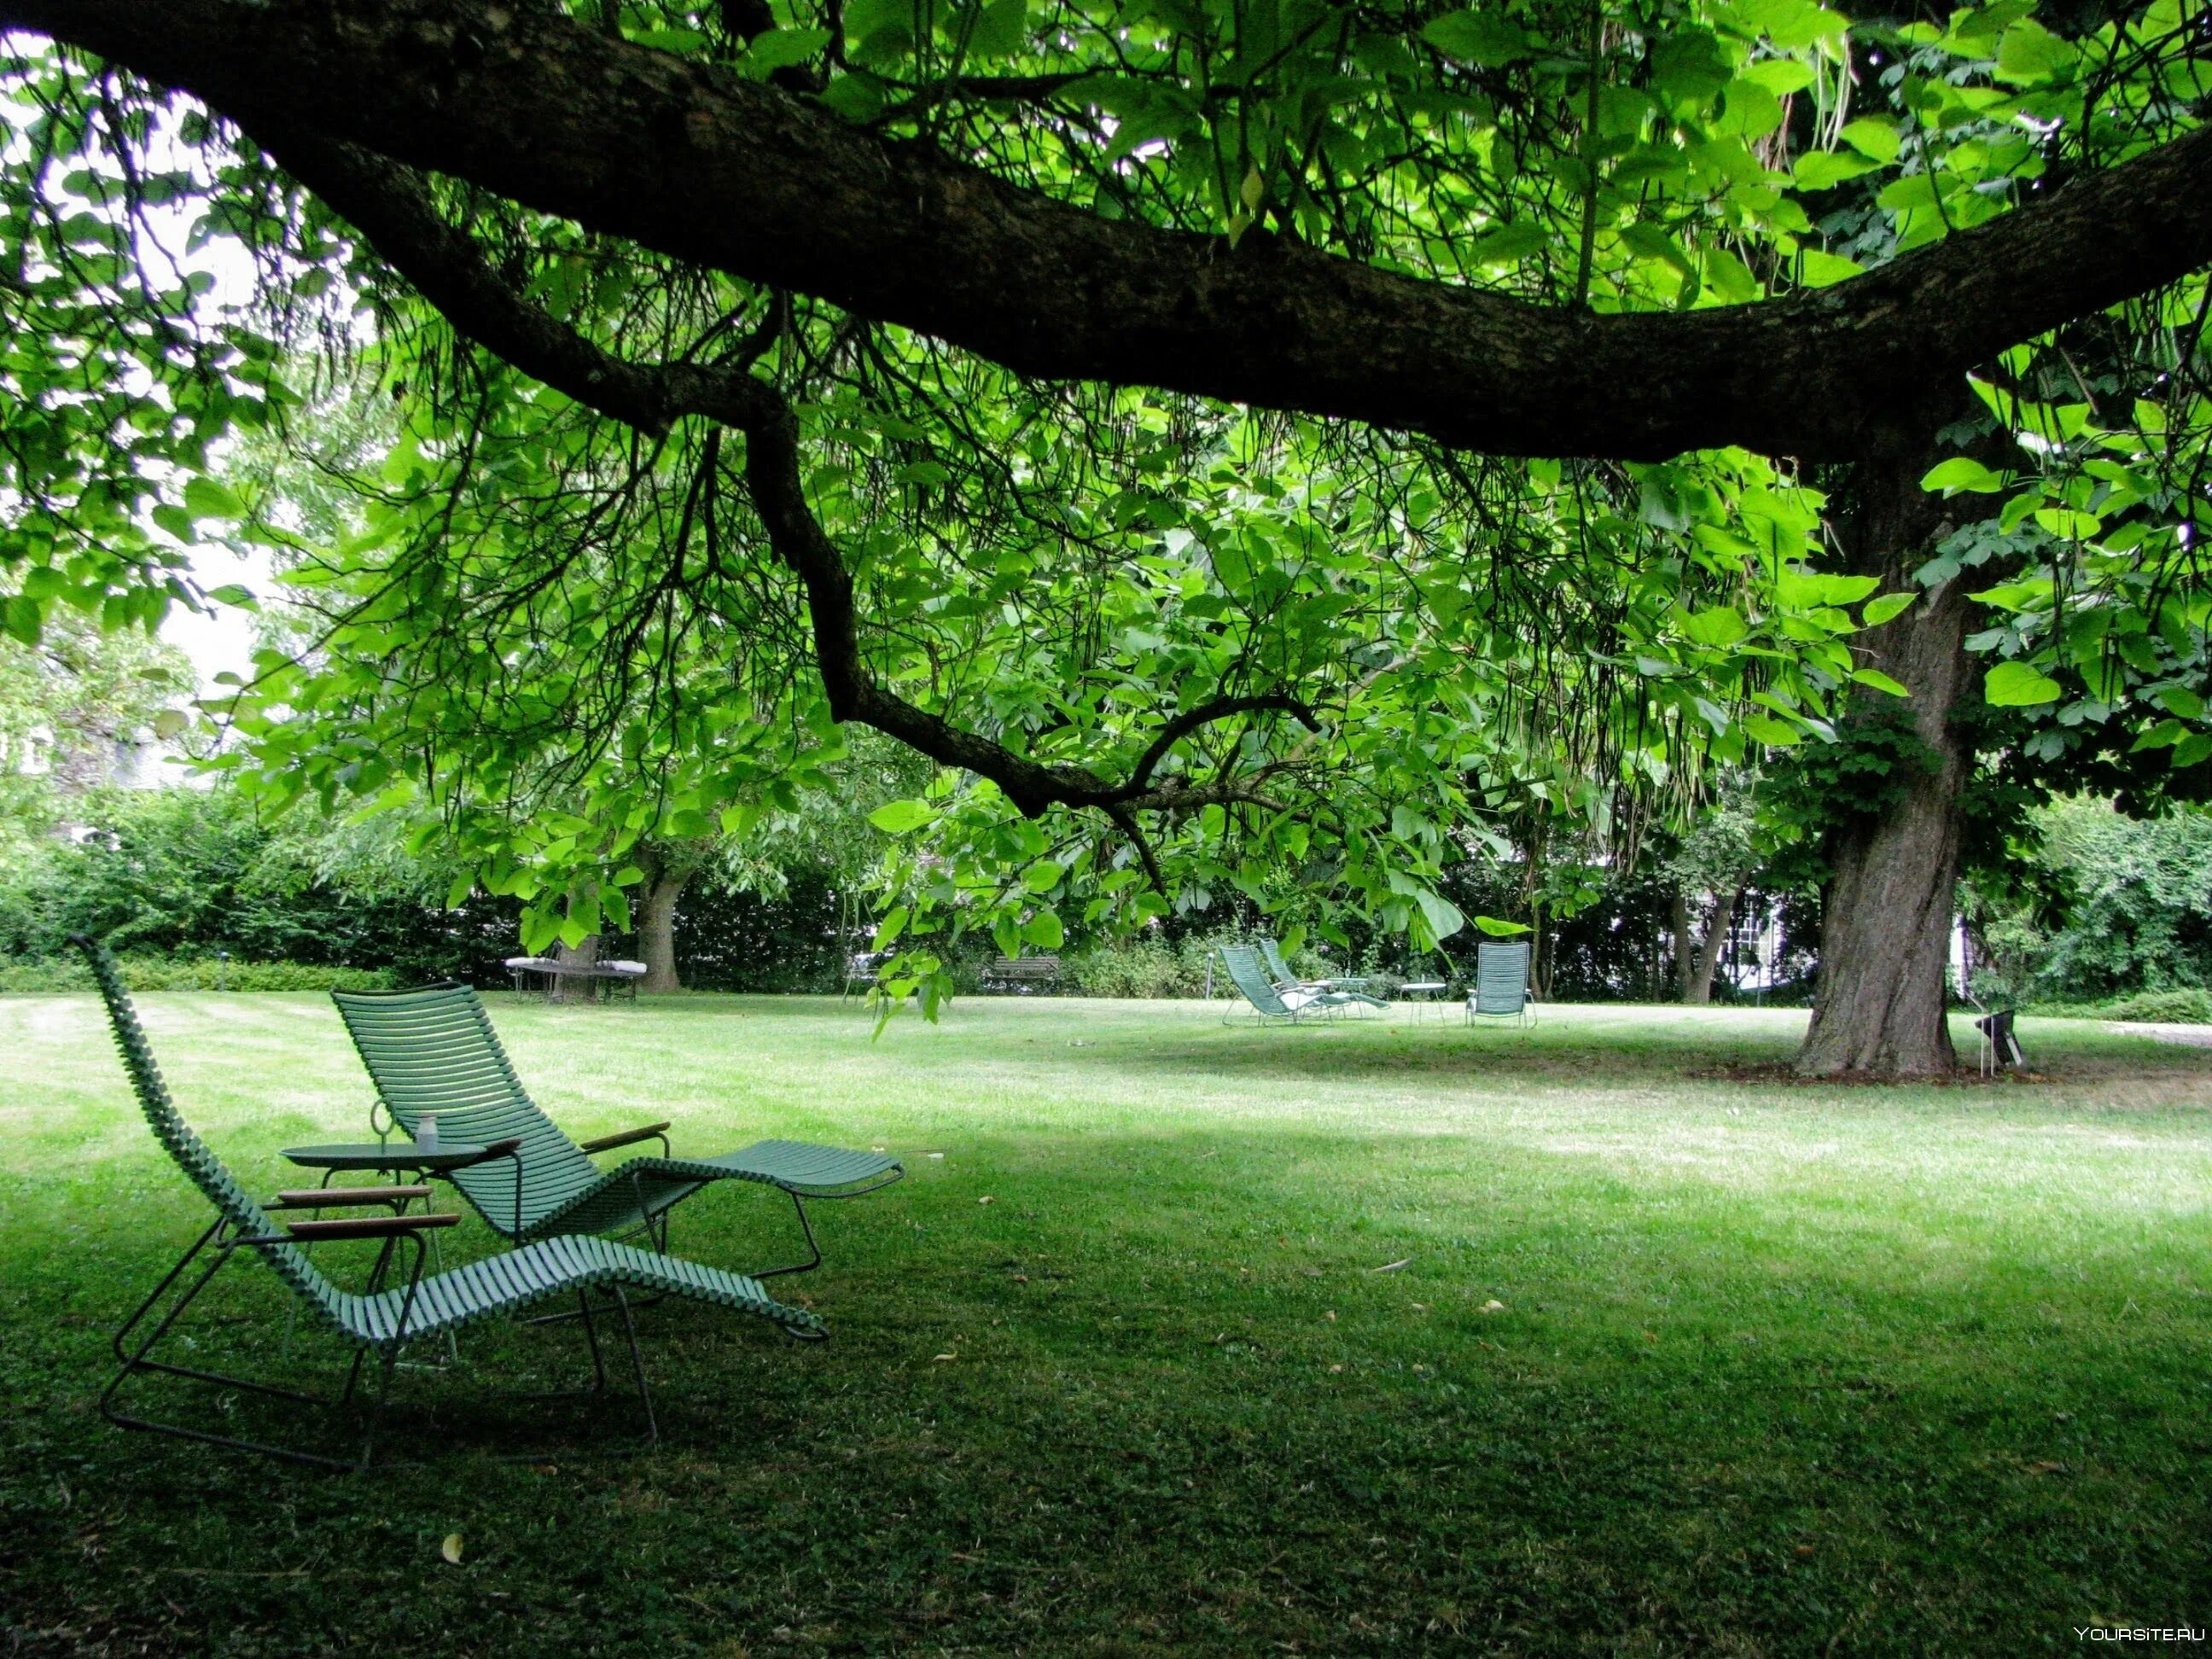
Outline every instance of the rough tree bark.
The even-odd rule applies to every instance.
[[[595,995],[593,981],[556,975],[553,979],[547,1000],[553,1002],[577,1001],[589,1005]],[[562,944],[556,947],[556,959],[563,963],[583,967],[595,966],[599,959],[599,936],[592,933],[574,947]]]
[[[1827,848],[1832,876],[1826,890],[1818,996],[1796,1068],[1808,1076],[1860,1073],[1912,1075],[1948,1072],[1956,1064],[1947,1019],[1948,939],[1955,904],[1963,790],[1974,757],[1952,713],[1968,681],[1966,584],[1954,579],[1871,635],[1871,664],[1907,686],[1916,734],[1932,758],[1912,776],[1899,804],[1832,836]],[[1845,522],[1855,568],[1883,576],[1887,591],[1905,587],[1933,542],[1948,531],[1943,501],[1917,487],[1931,456],[1910,464],[1859,467],[1856,500]]]
[[[640,988],[647,993],[671,993],[682,989],[675,957],[673,925],[682,895],[700,866],[700,860],[677,854],[657,855],[645,863],[649,883],[639,927],[639,947],[647,971]]]

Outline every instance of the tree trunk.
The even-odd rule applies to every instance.
[[[1702,1006],[1709,1004],[1717,967],[1730,935],[1735,911],[1743,890],[1736,887],[1717,894],[1704,939],[1692,961],[1686,964],[1682,1000],[1686,1004]]]
[[[554,1002],[578,1001],[588,1004],[593,1000],[594,988],[592,980],[555,975],[548,1000]],[[556,946],[556,959],[562,963],[580,966],[590,966],[596,963],[599,957],[599,936],[592,933],[574,948],[564,944]]]
[[[1966,582],[1954,579],[1871,635],[1873,664],[1908,687],[1916,732],[1933,762],[1913,776],[1899,805],[1830,838],[1817,1002],[1796,1066],[1808,1075],[1941,1073],[1955,1066],[1947,1018],[1948,940],[1954,909],[1963,790],[1973,757],[1951,714],[1968,679]],[[1902,464],[1861,465],[1857,507],[1848,522],[1858,569],[1884,576],[1883,592],[1906,587],[1930,544],[1949,531],[1940,501],[1918,489],[1917,477],[1936,458],[1925,451]]]
[[[1676,984],[1676,1000],[1686,1003],[1691,1001],[1693,951],[1688,897],[1686,892],[1677,889],[1671,896],[1670,917],[1674,951],[1673,963]]]
[[[640,949],[647,970],[641,987],[647,993],[672,993],[681,989],[675,958],[673,925],[680,898],[693,872],[691,868],[669,865],[656,873],[647,895],[640,931]]]

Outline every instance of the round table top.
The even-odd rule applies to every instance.
[[[1401,993],[1441,993],[1449,989],[1449,983],[1442,981],[1406,982],[1400,987]]]
[[[484,1143],[441,1140],[434,1149],[423,1149],[410,1139],[395,1139],[388,1143],[329,1144],[284,1149],[282,1156],[300,1165],[335,1170],[374,1170],[378,1169],[434,1170],[449,1170],[477,1158],[487,1150]]]

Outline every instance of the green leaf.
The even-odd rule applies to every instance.
[[[1714,647],[1726,647],[1743,639],[1750,630],[1742,616],[1731,607],[1716,606],[1693,613],[1678,607],[1674,615],[1683,634],[1695,643]]]
[[[1468,245],[1467,254],[1475,263],[1488,264],[1516,263],[1549,246],[1550,233],[1541,222],[1532,218],[1519,220],[1484,234]]]
[[[1985,678],[1985,700],[1991,705],[2002,707],[2038,706],[2056,701],[2063,693],[2059,684],[2023,661],[2002,662],[1990,670]]]
[[[0,605],[0,629],[27,646],[37,646],[42,632],[42,613],[38,603],[20,594],[8,596]]]
[[[1908,688],[1894,678],[1881,671],[1869,668],[1862,668],[1854,671],[1851,676],[1853,681],[1890,695],[1902,697],[1910,696]]]
[[[1862,615],[1863,625],[1869,627],[1878,626],[1891,620],[1908,609],[1915,601],[1917,596],[1909,591],[1884,594],[1868,601],[1863,609]]]
[[[1464,10],[1447,14],[1431,21],[1422,31],[1422,39],[1442,52],[1462,61],[1488,67],[1501,66],[1533,55],[1535,47],[1525,31],[1492,12]]]
[[[1997,78],[2018,85],[2032,85],[2061,78],[2075,67],[2079,55],[2075,47],[2031,17],[2024,17],[2005,30],[1997,52]]]
[[[1769,747],[1786,748],[1797,745],[1803,741],[1803,734],[1796,727],[1771,715],[1750,714],[1743,717],[1741,722],[1744,731],[1756,741]]]
[[[246,510],[243,502],[228,487],[213,479],[197,477],[187,484],[185,493],[185,508],[193,518],[234,519],[243,516]]]
[[[2158,702],[2171,714],[2185,720],[2197,720],[2204,718],[2206,708],[2203,697],[2194,690],[2180,686],[2167,686],[2160,689],[2156,695]]]
[[[1060,949],[1065,939],[1063,925],[1054,910],[1042,910],[1033,915],[1021,928],[1021,939],[1046,951]]]
[[[1929,471],[1920,481],[1924,490],[1940,490],[1948,496],[1963,492],[1996,493],[2006,487],[2007,477],[1969,457],[1952,457]]]
[[[1031,866],[1024,874],[1024,885],[1029,892],[1040,895],[1050,891],[1060,884],[1066,872],[1061,866],[1054,862],[1047,861]]]
[[[1435,939],[1440,941],[1460,932],[1465,925],[1465,917],[1456,906],[1440,896],[1424,889],[1413,896],[1423,919]]]
[[[775,70],[804,63],[821,52],[830,42],[830,31],[819,27],[798,29],[776,28],[755,38],[738,66],[750,78],[764,79]]]
[[[2195,765],[2212,755],[2212,735],[2196,732],[2175,746],[2171,763],[2177,769]]]
[[[969,40],[969,55],[981,58],[1001,58],[1017,54],[1027,42],[1028,31],[1026,0],[993,0],[983,8]]]
[[[1533,928],[1528,925],[1479,915],[1472,919],[1478,928],[1485,933],[1495,937],[1504,938],[1533,933]]]
[[[909,921],[910,912],[907,907],[901,906],[894,908],[884,918],[875,933],[871,947],[873,951],[880,952],[889,949],[903,933]]]
[[[927,803],[917,799],[904,799],[890,802],[869,814],[869,823],[888,834],[899,835],[908,833],[933,821],[938,814]]]
[[[1733,77],[1733,68],[1729,56],[1716,36],[1706,29],[1685,27],[1655,41],[1650,49],[1650,75],[1656,88],[1672,99],[1701,102],[1712,97]]]
[[[1888,163],[1897,160],[1902,149],[1901,136],[1897,127],[1887,120],[1866,116],[1850,122],[1841,129],[1840,136],[1845,143],[1877,162]]]

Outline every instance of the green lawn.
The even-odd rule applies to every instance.
[[[108,1330],[204,1224],[205,1211],[137,1119],[90,999],[0,999],[0,1650],[44,1653],[1218,1652],[1793,1653],[2074,1650],[2091,1622],[2212,1625],[2212,1054],[2031,1020],[2022,1036],[2047,1081],[1984,1087],[1804,1087],[1757,1070],[1790,1054],[1802,1013],[1553,1008],[1533,1034],[1429,1021],[1226,1030],[1200,1005],[972,1000],[871,1040],[867,1017],[826,1000],[701,998],[584,1011],[498,1003],[494,1015],[538,1098],[578,1134],[673,1116],[679,1151],[720,1152],[769,1133],[899,1151],[908,1182],[822,1214],[828,1267],[781,1285],[831,1323],[831,1343],[796,1348],[757,1322],[669,1306],[641,1316],[667,1443],[648,1459],[602,1457],[571,1420],[539,1462],[497,1461],[514,1435],[459,1407],[469,1389],[555,1380],[581,1352],[574,1327],[465,1335],[458,1372],[404,1372],[398,1435],[439,1452],[425,1467],[343,1480],[107,1428],[94,1413]],[[147,996],[145,1020],[185,1113],[252,1186],[297,1184],[277,1148],[360,1133],[368,1091],[332,1010],[319,997]],[[678,1251],[738,1267],[793,1246],[772,1194],[709,1191],[678,1212]],[[282,1341],[284,1304],[243,1270],[195,1331],[204,1356]]]

